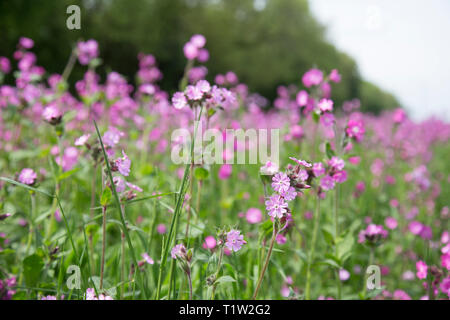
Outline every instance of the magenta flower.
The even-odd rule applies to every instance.
[[[428,267],[423,261],[418,261],[416,264],[416,271],[417,269],[416,275],[418,279],[424,279],[427,277],[427,273]]]
[[[81,146],[86,144],[90,136],[90,134],[85,134],[76,139],[74,145],[77,146]]]
[[[113,127],[110,127],[106,133],[104,134],[102,139],[105,145],[110,146],[108,147],[113,147],[117,144],[119,143],[120,138],[124,136],[124,133]]]
[[[289,189],[285,192],[281,193],[281,196],[287,201],[291,201],[295,199],[297,195],[297,192],[294,187],[289,187]]]
[[[118,176],[117,176],[113,178],[113,183],[114,181],[115,188],[118,193],[125,191],[125,180]]]
[[[328,161],[328,165],[333,169],[337,171],[343,170],[345,164],[344,160],[339,158],[335,156],[334,156]]]
[[[145,262],[147,262],[147,263],[152,265],[154,264],[154,260],[146,253],[142,253],[141,255]]]
[[[126,182],[126,185],[132,190],[139,192],[143,192],[143,189],[138,186],[133,184],[129,182]]]
[[[321,70],[317,69],[311,69],[305,73],[302,78],[302,81],[305,86],[305,87],[310,88],[311,86],[315,86],[320,84],[322,82],[323,78],[323,74]]]
[[[19,40],[19,46],[24,49],[31,49],[34,45],[34,41],[32,39],[25,37],[21,37]]]
[[[311,167],[312,165],[312,164],[304,160],[300,160],[294,157],[289,157],[289,159],[294,161],[299,165],[306,167]]]
[[[190,100],[201,100],[203,96],[203,92],[197,87],[192,85],[188,85],[190,86],[187,86],[185,91],[186,93],[187,98]]]
[[[204,80],[200,80],[196,83],[196,87],[200,92],[205,93],[209,93],[211,89],[211,87],[208,81]]]
[[[342,281],[347,281],[350,277],[350,272],[345,269],[340,269],[339,272],[339,279]]]
[[[313,173],[315,177],[319,177],[324,174],[325,174],[325,170],[324,165],[320,162],[318,163],[314,163],[312,169]]]
[[[320,186],[322,190],[327,191],[328,191],[334,188],[335,184],[335,182],[333,178],[328,175],[327,175],[322,178],[321,178],[320,182]]]
[[[265,165],[260,168],[260,174],[263,175],[274,175],[279,171],[279,167],[276,163],[269,161],[267,161]]]
[[[216,247],[217,243],[216,239],[212,236],[208,236],[205,238],[205,242],[203,244],[203,248],[208,249],[214,249]]]
[[[9,73],[11,71],[11,67],[9,59],[5,57],[0,57],[0,73],[4,73],[5,74]]]
[[[202,48],[204,47],[206,43],[206,39],[203,35],[199,34],[196,34],[191,37],[190,42],[198,48]]]
[[[417,221],[413,221],[409,223],[408,227],[409,231],[415,235],[419,235],[423,229],[423,224]]]
[[[85,42],[79,42],[77,45],[79,63],[83,65],[86,65],[98,56],[98,43],[94,40],[91,39]]]
[[[18,180],[21,183],[32,186],[36,181],[37,177],[37,175],[32,169],[28,168],[24,168],[19,175]]]
[[[186,257],[186,249],[184,245],[182,244],[178,244],[174,246],[171,251],[171,256],[173,259],[182,258]]]
[[[236,252],[240,250],[242,246],[243,245],[247,243],[243,238],[243,235],[240,234],[240,231],[236,230],[233,229],[233,230],[228,231],[226,240],[225,245],[228,249],[233,251]]]
[[[334,181],[338,183],[342,183],[346,181],[347,179],[347,172],[345,170],[341,170],[334,173],[332,177]]]
[[[231,176],[232,172],[232,165],[228,164],[223,164],[220,168],[218,172],[218,175],[219,179],[224,180],[228,179]]]
[[[115,163],[117,166],[119,172],[124,176],[128,176],[130,172],[131,161],[128,157],[122,149],[122,151],[123,157],[116,160]]]
[[[61,122],[62,114],[58,108],[52,105],[48,105],[44,110],[42,114],[44,120],[53,125],[58,124]]]
[[[333,104],[334,104],[332,100],[324,98],[319,101],[318,106],[319,110],[324,113],[325,112],[332,112],[333,110]]]
[[[385,220],[385,223],[387,227],[388,228],[392,230],[397,228],[398,224],[397,220],[395,218],[391,217],[387,217]]]
[[[177,92],[173,95],[172,100],[172,102],[173,106],[177,109],[182,109],[188,105],[186,97],[183,92]]]
[[[308,93],[304,90],[300,90],[302,91],[299,91],[296,97],[296,101],[298,105],[298,106],[302,107],[307,105],[308,99]]]
[[[337,83],[339,83],[341,80],[341,76],[338,71],[337,69],[333,69],[330,74],[329,77],[330,81]]]
[[[278,195],[272,195],[265,203],[269,216],[274,217],[282,218],[287,211],[288,205],[285,201],[284,198]]]
[[[449,270],[450,272],[450,252],[449,252],[447,253],[446,253],[442,255],[441,256],[441,263],[442,267],[446,268],[448,272]]]
[[[197,58],[199,50],[198,47],[191,42],[188,42],[184,45],[183,50],[184,54],[187,59],[189,60],[193,60],[196,58]]]
[[[360,121],[353,120],[349,120],[348,125],[347,123],[346,133],[348,137],[353,138],[358,142],[362,140],[364,136],[365,130],[363,123]]]
[[[165,234],[167,230],[167,228],[165,224],[158,224],[157,228],[157,232],[160,234]]]
[[[387,238],[388,232],[384,229],[382,225],[369,224],[365,230],[360,231],[360,232],[358,236],[358,243],[362,243],[366,241],[372,243],[376,243],[383,238]]]
[[[256,224],[261,222],[262,220],[262,215],[261,210],[260,210],[256,208],[249,208],[247,211],[245,216],[248,223],[251,224]]]
[[[279,193],[284,193],[289,190],[290,184],[290,180],[286,173],[280,172],[273,176],[271,185],[274,190]]]

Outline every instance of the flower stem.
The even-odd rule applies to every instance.
[[[103,206],[102,209],[103,217],[102,236],[103,234],[102,241],[102,252],[101,263],[100,282],[100,291],[103,287],[104,269],[105,256],[106,238],[106,206]]]
[[[265,262],[262,270],[259,277],[254,293],[251,300],[255,300],[262,283],[262,281],[264,277],[265,272],[268,266],[272,251],[276,237],[277,233],[276,226],[276,221],[274,218],[273,225],[273,229],[272,236],[268,252],[267,253]]]
[[[306,300],[310,300],[310,296],[311,276],[311,267],[312,261],[314,258],[315,249],[317,237],[320,218],[320,200],[319,196],[317,196],[316,205],[316,211],[314,215],[314,225],[312,238],[311,243],[311,247],[309,253],[307,266],[306,279],[305,294],[305,298]]]
[[[190,273],[187,273],[187,275],[189,286],[189,300],[192,300],[193,298],[193,294],[192,281]]]
[[[220,253],[217,267],[216,271],[214,275],[214,281],[216,281],[220,271],[222,263],[224,252],[224,247],[222,246]],[[214,300],[216,288],[216,283],[214,283],[213,286],[211,296],[211,300]]]
[[[335,245],[335,257],[338,258],[338,253],[339,255],[338,249],[339,227],[338,215],[339,201],[339,185],[337,184],[335,188],[334,211],[335,233],[335,237],[334,241]],[[339,276],[339,271],[340,270],[336,269],[336,277],[337,299],[341,301],[341,290],[341,282]]]

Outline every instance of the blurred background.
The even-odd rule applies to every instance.
[[[334,86],[333,97],[339,106],[343,101],[355,98],[361,99],[361,109],[377,114],[383,110],[403,106],[416,118],[428,116],[434,112],[418,112],[425,107],[420,100],[429,101],[429,96],[422,94],[419,98],[407,95],[409,91],[420,94],[420,83],[414,82],[415,77],[427,82],[421,73],[407,72],[406,67],[415,70],[424,66],[427,61],[414,58],[415,49],[404,44],[414,44],[420,48],[429,34],[421,33],[411,37],[406,28],[398,29],[405,24],[405,8],[397,4],[403,0],[395,1],[341,0],[158,0],[16,0],[12,1],[0,0],[0,56],[11,57],[20,36],[26,36],[34,39],[38,65],[42,65],[51,73],[61,73],[66,64],[72,48],[77,40],[95,38],[99,43],[103,64],[99,70],[102,76],[112,70],[124,74],[132,83],[138,67],[137,54],[141,52],[154,54],[164,75],[160,84],[162,88],[170,92],[176,89],[183,74],[186,61],[183,55],[182,47],[192,34],[200,33],[206,36],[210,59],[206,64],[209,71],[207,79],[212,81],[216,74],[232,70],[239,76],[239,80],[247,84],[251,90],[272,99],[276,96],[276,86],[294,83],[300,86],[302,74],[313,66],[328,72],[336,67],[342,75],[341,85]],[[68,30],[66,26],[66,7],[72,3],[81,7],[81,30]],[[82,78],[84,68],[77,66],[71,80]],[[402,63],[406,64],[400,73],[394,67]],[[400,15],[392,15],[393,10],[399,10]],[[446,106],[440,105],[437,110],[446,110]],[[399,40],[403,47],[395,47]],[[441,5],[449,9],[448,2]],[[432,12],[427,18],[434,20]],[[439,5],[439,0],[429,1]],[[441,98],[435,103],[444,103]],[[435,74],[427,71],[428,76]]]

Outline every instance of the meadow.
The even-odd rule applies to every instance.
[[[16,51],[0,59],[0,299],[80,300],[137,299],[391,299],[450,299],[450,237],[449,233],[450,165],[450,124],[435,118],[419,122],[411,120],[402,108],[375,115],[361,112],[360,102],[356,98],[337,106],[333,101],[333,90],[341,81],[339,70],[298,70],[298,83],[274,88],[279,96],[272,102],[249,89],[233,71],[213,76],[214,81],[205,81],[208,71],[203,63],[210,59],[206,38],[197,33],[183,46],[186,66],[178,87],[167,93],[157,85],[163,76],[155,56],[144,52],[135,59],[139,69],[133,82],[115,71],[100,76],[95,69],[102,63],[101,50],[95,40],[78,41],[62,74],[48,74],[33,52],[34,40],[23,37],[19,39]],[[250,142],[238,143],[226,133],[226,129],[279,129],[279,158],[255,164],[231,164],[239,152],[249,152],[258,147]],[[219,163],[207,163],[189,141],[172,140],[172,132],[181,128],[188,130],[193,138],[212,128],[219,130],[225,146],[218,156]],[[188,146],[186,163],[174,163],[173,148],[183,144]],[[82,79],[73,79],[70,74],[75,64],[81,64],[86,70]]]

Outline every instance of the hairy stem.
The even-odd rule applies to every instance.
[[[311,277],[311,268],[312,262],[314,258],[316,244],[319,224],[320,218],[320,200],[319,196],[317,196],[316,205],[316,211],[314,214],[314,224],[312,238],[311,242],[311,246],[308,257],[306,276],[305,297],[306,300],[310,300],[311,296],[310,297]]]

